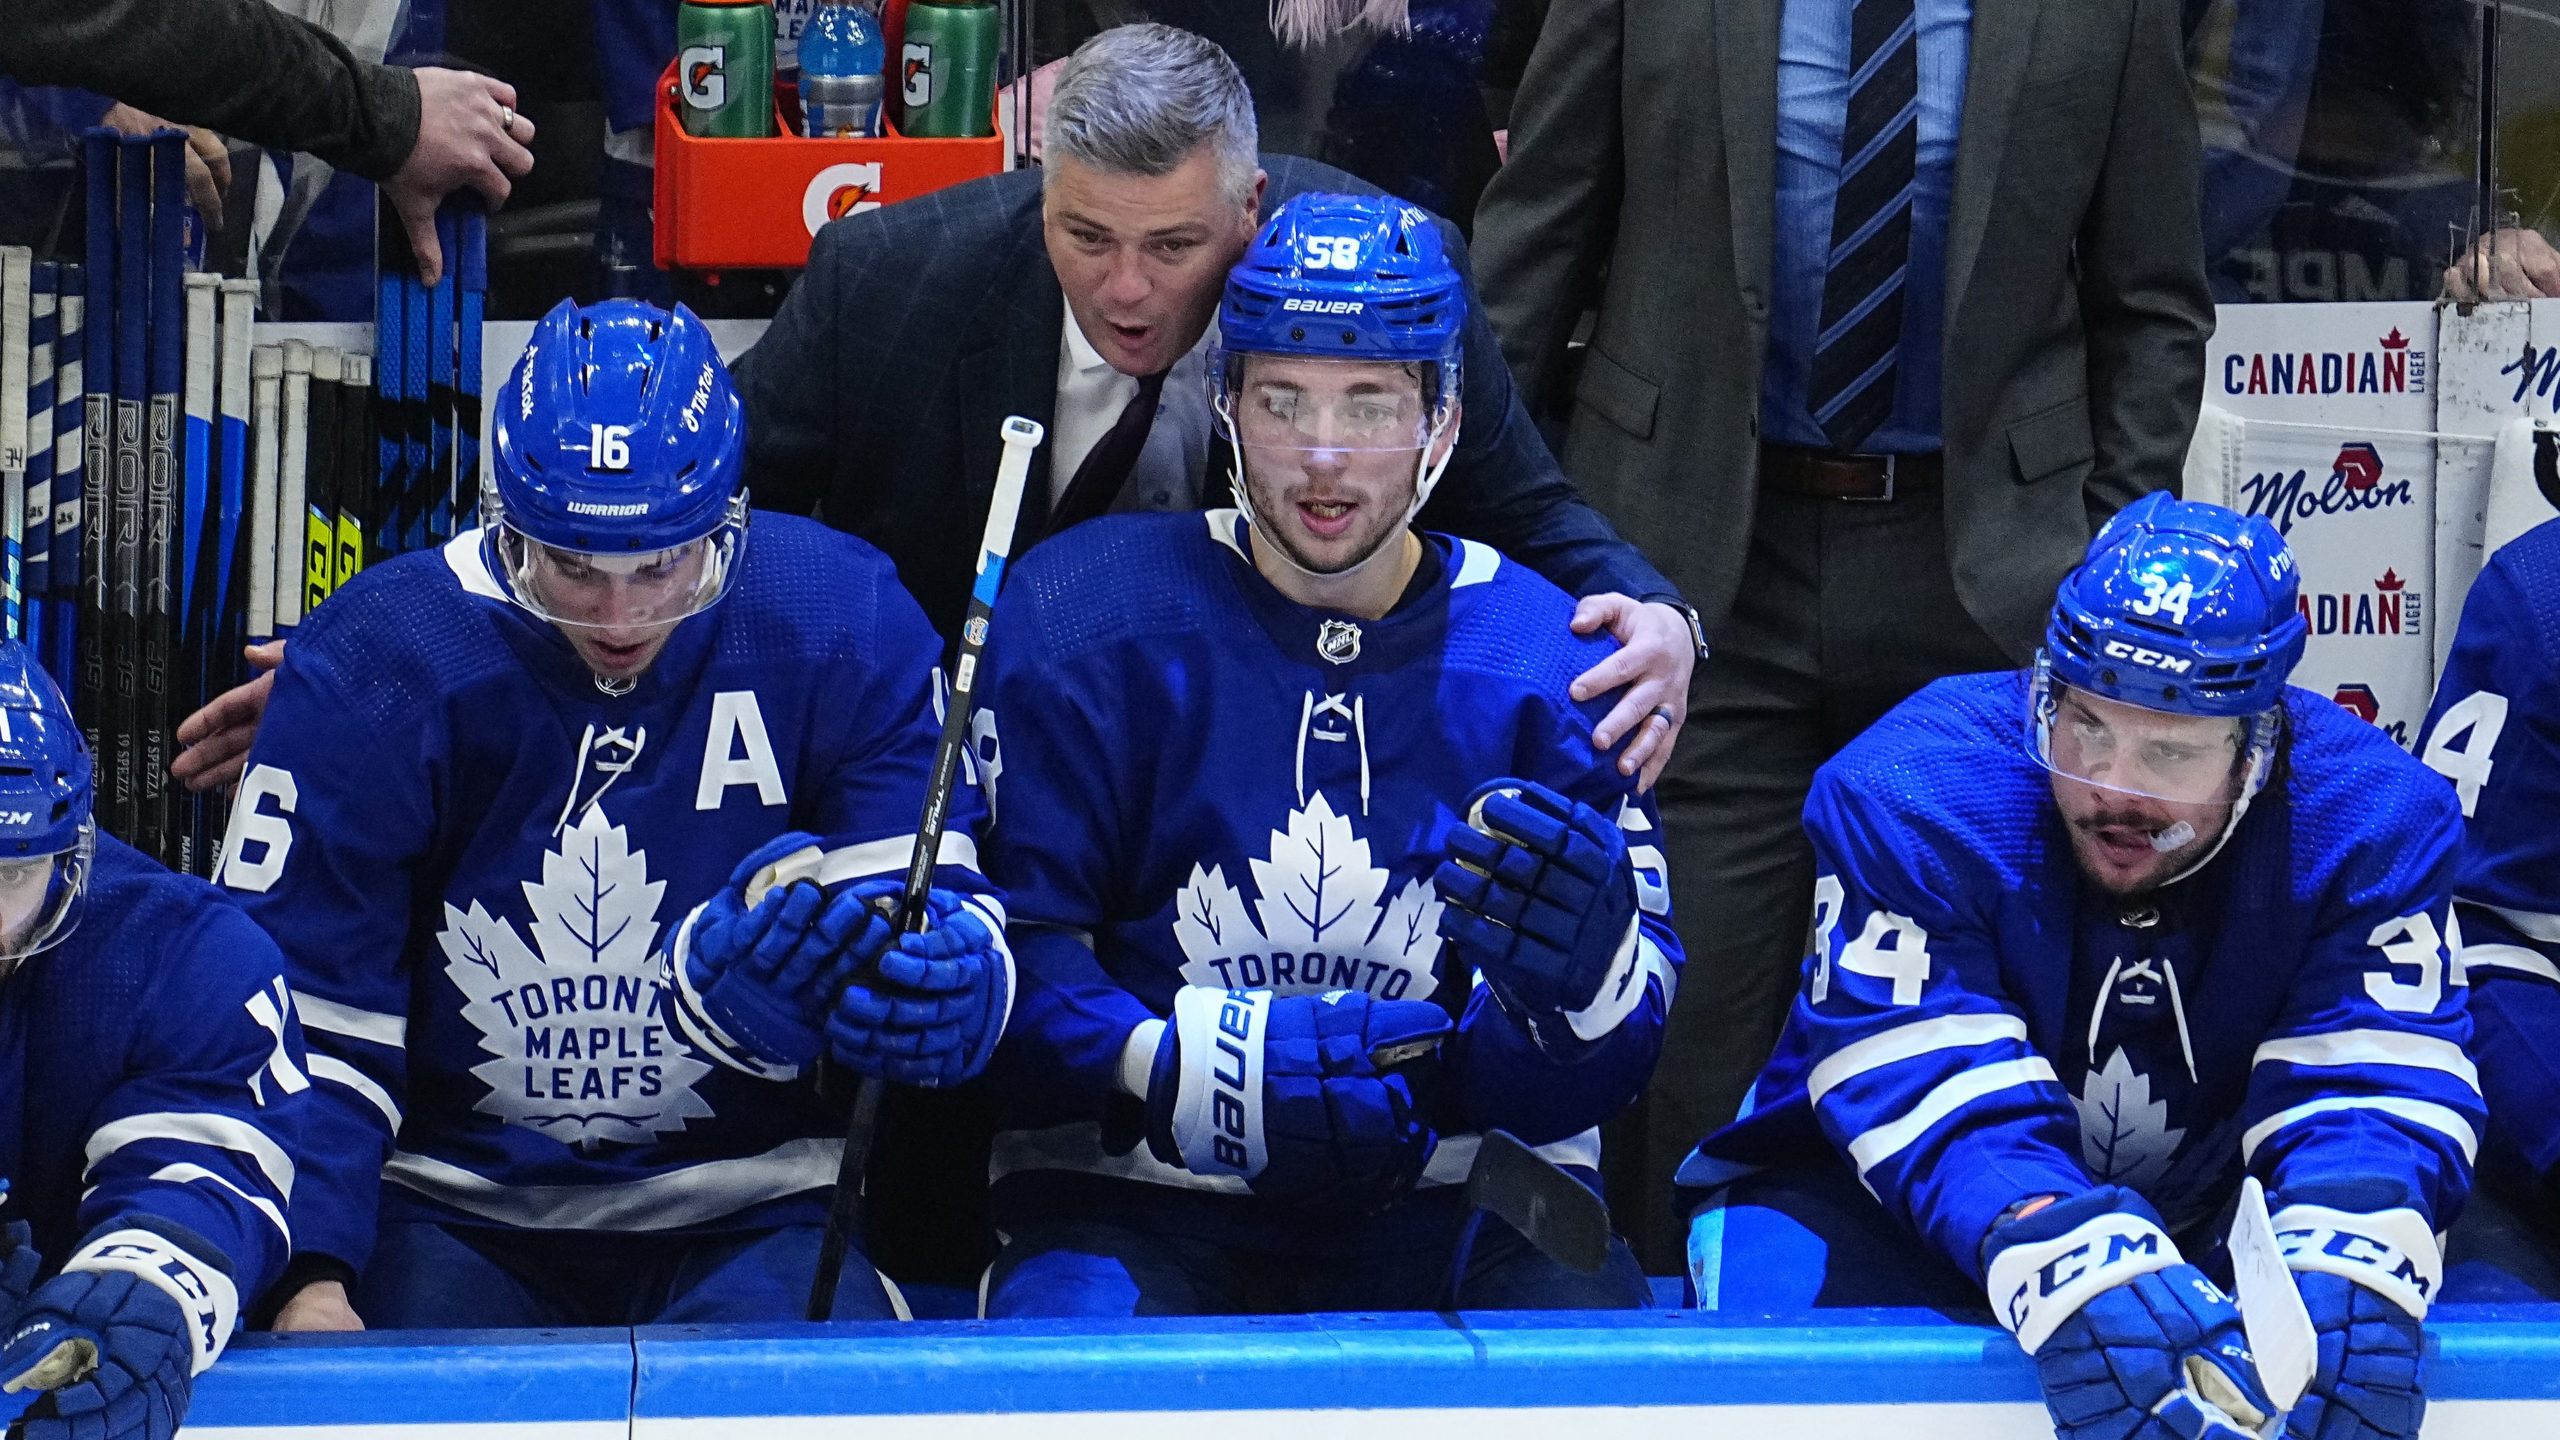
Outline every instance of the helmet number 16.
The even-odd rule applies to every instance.
[[[589,470],[625,471],[630,468],[630,427],[599,424],[592,424]]]
[[[1358,268],[1359,242],[1355,236],[1316,236],[1306,237],[1305,243],[1307,252],[1305,263],[1310,269],[1331,269],[1352,270]]]
[[[2181,625],[2186,624],[2188,607],[2194,597],[2192,581],[2180,579],[2173,585],[2161,575],[2147,573],[2137,577],[2145,592],[2144,598],[2128,602],[2127,608],[2134,613],[2153,617],[2167,611]]]

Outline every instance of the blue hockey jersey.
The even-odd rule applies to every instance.
[[[2560,1174],[2560,962],[2560,753],[2560,540],[2560,521],[2539,526],[2495,552],[2472,587],[2415,753],[2452,782],[2468,824],[2454,892],[2461,937],[2460,962],[2472,984],[2473,1049],[2490,1109],[2489,1147],[2493,1161],[2546,1181]]]
[[[362,1267],[380,1216],[541,1229],[688,1232],[819,1222],[841,1149],[843,1095],[821,1098],[811,1078],[758,1065],[701,1016],[680,963],[685,924],[748,852],[789,829],[814,831],[836,852],[826,878],[904,872],[939,733],[939,642],[878,551],[810,521],[758,513],[728,595],[680,625],[628,695],[605,695],[557,630],[506,601],[485,567],[479,531],[366,571],[307,618],[290,648],[241,786],[222,880],[282,945],[321,1083],[297,1224],[302,1249]],[[979,893],[974,835],[986,812],[967,776],[953,796],[938,883]]]
[[[112,837],[100,836],[81,920],[59,943],[26,959],[0,990],[0,1174],[7,1182],[0,1220],[27,1220],[49,1271],[60,1268],[106,1222],[137,1217],[175,1223],[220,1252],[197,1269],[200,1287],[235,1314],[251,1305],[282,1270],[293,1246],[289,1225],[313,1088],[281,958],[272,941],[206,882],[173,874]],[[229,1337],[224,1325],[210,1328],[213,1350]]]
[[[1091,1214],[1295,1253],[1368,1253],[1400,1243],[1395,1211],[1373,1223],[1314,1224],[1265,1204],[1234,1177],[1201,1177],[1155,1161],[1144,1146],[1113,1156],[1101,1140],[1123,1046],[1135,1025],[1167,1014],[1180,987],[1265,988],[1292,995],[1356,988],[1381,998],[1437,1000],[1455,1016],[1435,1122],[1444,1137],[1423,1184],[1464,1179],[1477,1129],[1499,1125],[1565,1163],[1597,1164],[1597,1126],[1639,1094],[1652,1069],[1678,969],[1655,809],[1589,740],[1604,703],[1571,701],[1568,684],[1614,644],[1569,633],[1572,599],[1482,544],[1429,537],[1436,577],[1379,621],[1309,610],[1286,599],[1251,567],[1241,515],[1221,512],[1105,517],[1046,542],[1017,569],[995,612],[984,697],[1002,738],[988,870],[1006,889],[1024,985],[994,1073],[1008,1110],[991,1169],[998,1223]],[[1432,876],[1472,789],[1502,775],[1533,779],[1617,818],[1639,873],[1642,1003],[1574,1065],[1550,1059],[1441,939]]]
[[[1807,1144],[1842,1155],[1883,1205],[1945,1259],[1979,1279],[1978,1245],[2004,1208],[2027,1196],[2122,1184],[2149,1197],[2175,1233],[2213,1216],[2247,1169],[2266,1184],[2271,1207],[2297,1203],[2365,1213],[2408,1207],[2443,1231],[2464,1201],[2483,1119],[2459,969],[2448,964],[2449,898],[2460,823],[2451,791],[2375,729],[2306,690],[2285,693],[2286,750],[2271,780],[2209,864],[2144,898],[2121,901],[2083,882],[2045,773],[2024,749],[2027,676],[2006,672],[1941,679],[1893,711],[1819,770],[1804,816],[1816,853],[1816,901],[1802,986],[1749,1117],[1707,1139],[1682,1180],[1708,1183],[1723,1164],[1803,1164]]]

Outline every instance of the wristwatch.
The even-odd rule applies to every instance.
[[[1663,604],[1680,612],[1686,620],[1695,650],[1695,659],[1702,664],[1709,660],[1710,648],[1699,612],[1676,594],[1663,593],[1639,597],[1641,603]]]

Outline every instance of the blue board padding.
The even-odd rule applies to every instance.
[[[410,1422],[623,1420],[629,1415],[633,1366],[631,1331],[619,1329],[568,1329],[548,1331],[461,1331],[239,1336],[212,1370],[197,1381],[186,1428],[221,1426],[328,1425]]]

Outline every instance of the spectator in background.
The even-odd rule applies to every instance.
[[[2198,139],[2174,0],[2087,0],[2067,6],[1960,0],[1731,0],[1707,7],[1554,0],[1510,114],[1509,156],[1477,217],[1483,294],[1532,408],[1574,399],[1566,470],[1706,610],[1717,647],[1694,696],[1703,734],[1682,745],[1661,787],[1680,931],[1692,963],[1644,1120],[1642,1173],[1613,1176],[1649,1271],[1677,1266],[1680,1225],[1669,1211],[1671,1174],[1696,1138],[1731,1118],[1784,1021],[1806,937],[1814,875],[1798,817],[1816,766],[1890,707],[1936,676],[2022,664],[2032,652],[2056,582],[2078,559],[2096,523],[2143,492],[2175,483],[2194,422],[2212,313],[2197,240]],[[1568,340],[1591,305],[1599,312],[1578,378],[1566,368]]]
[[[30,85],[76,87],[114,97],[144,112],[282,149],[309,152],[337,168],[380,182],[400,217],[428,281],[442,273],[432,218],[444,196],[467,186],[502,204],[514,178],[530,170],[533,125],[514,113],[515,89],[491,77],[440,68],[409,69],[362,63],[329,33],[258,0],[192,0],[175,4],[138,0],[10,0],[0,8],[0,53],[8,76]]]

